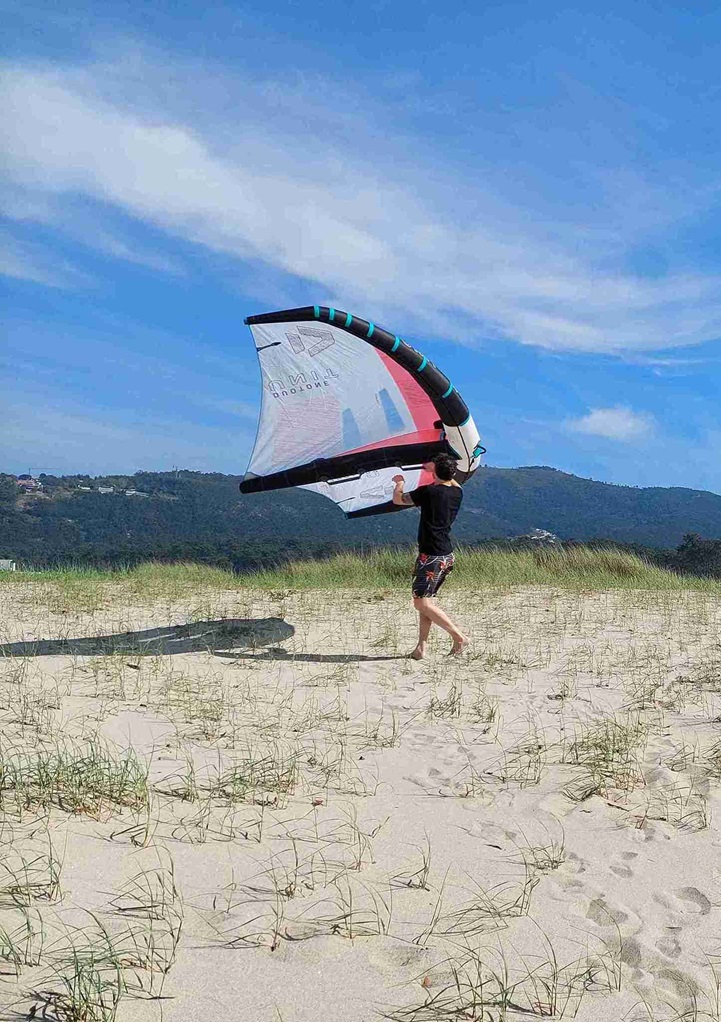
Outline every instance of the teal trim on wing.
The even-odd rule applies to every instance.
[[[333,323],[335,316],[335,309],[331,308],[329,310],[329,321]]]
[[[348,313],[346,315],[346,319],[345,326],[346,328],[351,326],[353,318],[352,314]]]
[[[429,360],[425,357],[423,357],[421,362],[419,366],[417,367],[416,371],[419,373],[423,371],[423,370],[426,366]]]
[[[314,307],[314,316],[315,318],[319,318],[320,314],[320,307],[316,305]]]
[[[465,421],[456,428],[462,428],[470,421],[471,417],[470,412]]]
[[[395,336],[395,338],[394,343],[392,347],[391,352],[395,352],[400,345],[401,343],[401,339],[397,336]]]
[[[449,384],[449,386],[446,392],[442,395],[442,399],[449,397],[452,392],[453,392],[454,388],[453,384]]]
[[[368,329],[366,337],[371,338],[374,332],[375,328],[374,324],[370,322]]]

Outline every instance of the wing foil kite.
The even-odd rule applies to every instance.
[[[457,481],[465,483],[475,471],[485,450],[465,402],[442,372],[405,341],[370,322],[332,308],[312,306],[250,317],[245,320],[253,335],[262,375],[262,400],[258,432],[248,471],[240,485],[242,494],[298,486],[316,491],[336,502],[349,518],[400,510],[392,503],[393,475],[403,472],[409,490],[431,481],[422,465],[441,452],[451,453],[458,459]]]

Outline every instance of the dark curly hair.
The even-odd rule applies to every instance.
[[[457,470],[457,460],[448,454],[442,453],[433,458],[433,462],[435,467],[435,473],[438,478],[443,481],[449,481],[453,479]]]

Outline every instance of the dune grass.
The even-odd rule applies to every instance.
[[[50,583],[62,588],[83,591],[98,589],[108,582],[119,582],[139,596],[178,595],[202,588],[225,590],[259,589],[274,590],[342,589],[379,590],[407,585],[414,555],[413,548],[381,548],[360,552],[345,552],[324,559],[300,560],[245,574],[238,574],[216,567],[192,563],[166,564],[151,561],[135,567],[109,570],[72,566],[50,570],[0,573],[0,587],[30,582]],[[457,565],[453,575],[454,588],[511,588],[517,586],[543,586],[584,591],[607,590],[697,591],[709,595],[721,595],[721,580],[677,574],[657,566],[632,553],[620,549],[583,546],[568,548],[510,549],[489,546],[481,548],[460,548],[457,552]]]
[[[491,547],[482,549],[460,548],[457,552],[457,566],[452,576],[456,588],[507,588],[515,586],[542,585],[582,590],[619,589],[681,590],[687,589],[721,594],[721,582],[676,574],[658,567],[633,554],[621,550],[580,547],[564,549],[511,550]],[[269,571],[259,572],[252,576],[252,583],[259,587],[380,589],[407,585],[414,554],[413,550],[396,548],[370,551],[364,554],[344,553],[325,560],[292,562]]]

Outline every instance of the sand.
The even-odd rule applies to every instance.
[[[721,602],[694,594],[449,591],[444,603],[474,638],[468,655],[448,659],[446,637],[434,632],[431,654],[422,664],[404,658],[414,644],[414,616],[404,593],[206,593],[141,603],[110,583],[86,610],[43,587],[7,585],[2,591],[0,697],[2,761],[29,764],[46,750],[101,748],[117,759],[132,747],[148,774],[149,798],[124,807],[107,795],[93,802],[29,787],[19,797],[17,774],[4,774],[0,822],[0,1017],[59,1016],[81,997],[66,986],[81,960],[107,985],[91,1019],[111,1018],[117,992],[117,1020],[289,1022],[460,1019],[578,1018],[582,1022],[719,1019],[721,938]],[[15,934],[13,957],[2,933]]]

